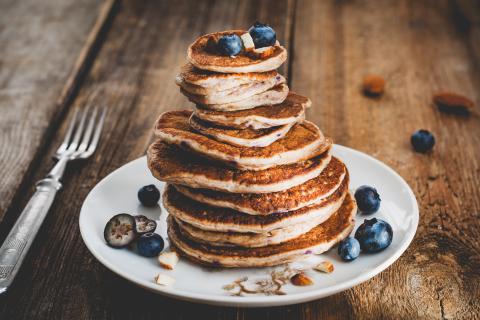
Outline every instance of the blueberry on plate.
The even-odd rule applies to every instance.
[[[380,204],[381,200],[379,195],[376,189],[370,186],[364,185],[357,188],[354,195],[358,208],[362,213],[367,214],[372,214],[378,211]]]
[[[227,34],[219,38],[217,45],[218,52],[223,55],[228,56],[233,56],[237,55],[241,52],[243,47],[243,43],[241,39],[238,35],[234,34]]]
[[[389,223],[385,221],[380,219],[373,218],[369,220],[365,219],[363,224],[359,226],[359,227],[355,233],[355,238],[359,241],[362,252],[371,253],[378,252],[383,250],[391,244],[393,236],[393,232],[392,228]]]
[[[255,45],[255,48],[259,48],[271,46],[275,45],[276,39],[276,33],[269,25],[258,22],[254,22],[256,23],[248,30],[252,38]]]
[[[346,261],[351,261],[355,259],[359,256],[360,252],[360,245],[357,239],[356,239],[352,237],[348,237],[339,243],[338,249],[338,253],[343,260]]]
[[[435,139],[433,135],[429,131],[421,129],[412,134],[411,139],[411,143],[415,151],[421,153],[425,153],[433,148],[433,147],[435,143]]]
[[[139,189],[138,194],[138,198],[141,203],[145,206],[149,207],[153,207],[157,205],[160,198],[160,191],[155,187],[156,186],[152,184],[143,187]]]
[[[136,225],[134,217],[130,215],[125,213],[121,213],[114,216],[108,221],[105,227],[104,232],[104,236],[106,243],[110,246],[114,248],[121,248],[126,246],[130,244],[135,240],[137,236],[135,231]]]
[[[164,246],[164,241],[162,237],[158,234],[154,233],[147,233],[140,236],[137,241],[137,249],[139,254],[146,257],[152,257],[156,256],[163,250]]]
[[[150,219],[143,215],[137,215],[135,216],[134,216],[136,224],[136,233],[140,235],[143,234],[155,231],[157,224],[155,221]]]

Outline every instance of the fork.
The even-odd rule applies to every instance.
[[[90,112],[88,108],[82,112],[76,111],[70,123],[63,141],[54,156],[58,161],[46,177],[36,183],[36,191],[29,201],[12,228],[4,242],[0,248],[0,294],[6,292],[17,274],[26,255],[31,245],[55,198],[57,191],[61,189],[62,185],[60,181],[65,171],[68,162],[79,159],[85,159],[89,157],[94,153],[99,141],[105,118],[106,110],[96,108]]]

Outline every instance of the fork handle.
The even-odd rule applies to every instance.
[[[7,291],[19,270],[24,259],[31,245],[41,226],[48,211],[52,204],[57,192],[62,186],[58,179],[48,177],[37,182],[36,187],[36,191],[29,201],[12,228],[0,249],[0,294]]]

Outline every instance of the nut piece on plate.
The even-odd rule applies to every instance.
[[[290,278],[291,283],[296,286],[306,286],[311,285],[314,283],[312,279],[307,276],[303,273],[297,273],[299,274],[295,274],[292,278]]]
[[[158,257],[158,261],[160,265],[164,268],[169,270],[173,270],[179,260],[179,258],[178,254],[174,251],[168,251],[170,252],[165,252],[161,253]]]
[[[433,101],[437,106],[439,110],[443,112],[456,114],[463,115],[468,115],[474,107],[474,102],[468,98],[464,96],[451,92],[440,92],[433,95]]]
[[[247,54],[251,57],[255,59],[262,59],[267,58],[273,55],[275,48],[272,46],[268,46],[270,47],[264,47],[247,51]]]
[[[161,285],[165,286],[169,286],[173,284],[175,281],[175,279],[174,278],[164,274],[158,274],[155,278],[155,283]]]
[[[245,51],[250,51],[255,49],[255,46],[252,38],[250,34],[248,32],[241,35],[241,37]]]
[[[331,262],[327,261],[324,261],[314,266],[313,269],[318,271],[326,273],[330,273],[334,271],[334,266]]]
[[[381,76],[375,75],[367,75],[363,80],[363,91],[365,95],[370,96],[378,96],[382,94],[383,94],[385,87],[385,81]]]

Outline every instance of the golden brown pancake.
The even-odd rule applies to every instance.
[[[251,192],[262,193],[283,190],[293,187],[318,176],[330,162],[331,157],[328,151],[314,158],[298,163],[274,167],[259,171],[241,171],[214,161],[183,150],[176,146],[167,144],[161,141],[157,141],[150,146],[147,152],[148,166],[152,173],[157,179],[171,183],[180,184],[195,188],[206,188],[230,192]]]
[[[181,72],[176,77],[175,82],[179,85],[182,83],[187,83],[193,86],[204,89],[204,92],[199,89],[198,94],[204,94],[208,93],[208,90],[217,90],[221,91],[233,88],[243,84],[254,82],[261,82],[275,77],[279,75],[276,71],[272,70],[272,71],[256,73],[219,73],[206,70],[202,70],[194,67],[193,65],[188,63],[182,67]]]
[[[280,126],[256,130],[248,128],[240,129],[217,126],[213,124],[200,119],[195,116],[193,113],[190,119],[190,126],[195,130],[202,134],[210,137],[218,141],[225,142],[232,145],[243,147],[265,147],[284,137],[295,123],[288,124]]]
[[[203,107],[213,110],[224,111],[230,111],[245,110],[261,106],[268,105],[273,105],[281,103],[287,98],[289,91],[289,87],[285,84],[280,84],[268,90],[251,96],[245,99],[238,101],[222,104],[213,104],[203,105]],[[190,100],[195,103],[191,98]]]
[[[172,185],[167,185],[163,194],[163,204],[166,210],[172,215],[181,220],[202,230],[221,232],[264,233],[316,219],[326,220],[332,213],[336,211],[341,204],[348,190],[347,184],[343,183],[335,192],[319,203],[292,211],[261,216],[257,215],[251,215],[230,209],[211,206],[191,199],[178,192]]]
[[[256,81],[243,84],[226,90],[220,91],[210,89],[208,90],[203,89],[190,85],[180,84],[182,93],[192,102],[203,105],[218,104],[226,104],[233,103],[244,100],[256,95],[267,91],[286,82],[286,79],[280,75],[263,81]],[[197,93],[192,91],[207,91],[204,93]]]
[[[228,208],[250,214],[255,215],[268,215],[277,212],[284,212],[294,210],[317,203],[321,201],[333,193],[343,183],[348,183],[349,179],[348,172],[344,164],[333,156],[332,159],[319,176],[294,187],[276,192],[260,194],[256,193],[233,193],[204,189],[191,188],[179,185],[174,185],[177,190],[187,196],[200,202],[214,206]]]
[[[191,128],[189,124],[189,118],[192,112],[187,110],[163,113],[157,121],[155,127],[155,133],[158,138],[166,143],[178,145],[187,150],[193,151],[205,156],[225,163],[231,166],[244,170],[263,170],[276,166],[294,163],[309,159],[318,155],[326,151],[331,145],[331,141],[324,137],[322,133],[317,126],[308,121],[295,124],[284,138],[278,140],[266,147],[261,148],[257,147],[240,147],[217,141],[214,139],[201,135]]]
[[[226,30],[228,31],[218,32],[201,36],[194,43],[189,46],[187,54],[187,60],[197,68],[207,70],[218,72],[227,73],[265,72],[277,69],[287,58],[287,50],[279,45],[275,45],[273,54],[270,57],[261,59],[252,58],[244,54],[240,54],[234,57],[225,56],[211,52],[207,48],[207,41],[212,36],[220,36],[234,33],[240,36],[248,31],[241,30]]]
[[[267,105],[245,110],[233,111],[220,111],[212,110],[199,106],[195,107],[194,115],[200,119],[207,121],[216,125],[239,129],[250,128],[255,130],[288,124],[298,122],[304,119],[305,109],[311,106],[311,101],[307,98],[290,91],[287,97],[282,103],[275,105]]]
[[[307,257],[311,254],[319,254],[325,252],[334,245],[348,236],[351,232],[355,223],[354,219],[356,212],[356,204],[351,195],[347,195],[341,208],[331,216],[328,220],[312,229],[308,232],[292,240],[278,244],[257,248],[211,246],[207,244],[199,243],[193,241],[183,234],[172,216],[168,217],[168,235],[171,243],[181,255],[191,260],[208,266],[221,267],[255,267],[272,266],[289,262]]]

